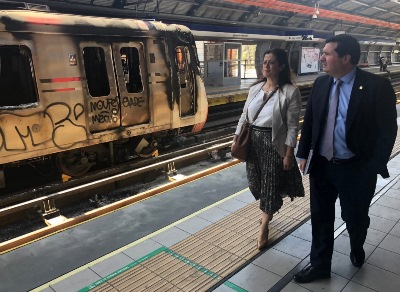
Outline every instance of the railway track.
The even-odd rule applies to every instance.
[[[206,159],[210,154],[219,152],[224,154],[226,149],[230,147],[232,137],[228,136],[211,142],[159,156],[156,161],[144,161],[136,164],[124,165],[122,169],[105,171],[91,175],[81,179],[76,179],[60,186],[56,185],[42,189],[35,197],[18,203],[14,203],[0,209],[0,217],[2,222],[10,222],[17,217],[22,218],[36,217],[37,224],[33,231],[27,234],[11,235],[10,238],[0,243],[0,254],[53,233],[116,210],[124,206],[131,204],[193,180],[238,163],[238,161],[230,159],[215,166],[212,162],[206,169],[187,176],[177,173],[175,166],[179,164],[183,167],[186,164]],[[106,196],[111,193],[121,192],[144,174],[153,173],[157,171],[160,176],[164,175],[168,177],[170,181],[163,179],[159,185],[146,191],[134,194],[127,194],[126,198],[120,198],[116,201],[103,206],[99,202],[99,197]],[[80,201],[84,200],[93,202],[91,210],[84,208],[84,212],[74,217],[68,216],[65,210],[78,208],[77,195]],[[73,206],[68,206],[65,202],[76,202]],[[29,194],[24,195],[20,194],[19,199],[25,196],[32,196]],[[46,195],[37,196],[41,192],[45,191]],[[142,167],[136,167],[141,163]],[[39,221],[40,216],[43,221]],[[3,200],[3,204],[7,203]]]
[[[218,136],[221,138],[214,140],[208,136],[206,137],[197,137],[197,144],[192,146],[182,145],[183,149],[174,150],[158,156],[122,164],[97,171],[91,172],[84,176],[70,179],[70,180],[63,182],[57,182],[24,190],[5,196],[0,199],[0,210],[4,209],[5,207],[25,201],[48,195],[48,194],[61,191],[66,188],[72,188],[87,183],[125,172],[135,169],[142,169],[145,167],[151,167],[153,164],[155,169],[162,169],[163,165],[162,166],[163,161],[174,159],[174,157],[183,156],[190,153],[203,150],[207,152],[208,147],[211,147],[216,144],[232,141],[232,136],[225,133],[217,130],[213,137]],[[206,139],[211,141],[207,142],[206,143]],[[202,143],[200,139],[204,139]]]

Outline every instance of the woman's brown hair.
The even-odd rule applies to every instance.
[[[280,66],[284,65],[283,70],[279,72],[278,81],[278,85],[281,89],[285,84],[293,84],[290,67],[289,63],[288,56],[285,50],[278,48],[274,48],[268,50],[264,52],[263,57],[263,61],[266,54],[273,54],[276,58],[277,61],[279,65]],[[260,80],[259,80],[252,85],[254,85],[261,82],[265,82],[268,78],[264,77]]]

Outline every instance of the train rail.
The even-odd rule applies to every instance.
[[[213,167],[188,176],[174,176],[176,172],[174,165],[180,163],[207,156],[214,151],[222,151],[230,146],[232,137],[228,136],[207,144],[194,146],[183,150],[178,151],[178,156],[175,152],[158,157],[158,162],[149,164],[138,168],[126,170],[112,175],[108,173],[100,177],[90,180],[86,177],[84,183],[78,180],[66,187],[57,191],[49,192],[45,195],[0,209],[0,219],[7,221],[7,216],[14,216],[18,213],[42,206],[39,211],[47,225],[47,226],[31,233],[14,238],[4,242],[0,243],[0,254],[37,239],[70,227],[112,211],[127,205],[134,203],[172,188],[238,163],[238,160],[230,160]],[[65,198],[83,194],[89,192],[92,194],[100,195],[105,193],[110,192],[110,187],[115,190],[124,186],[123,181],[129,180],[142,174],[161,169],[169,169],[170,182],[159,186],[139,194],[133,195],[129,197],[102,207],[97,208],[74,218],[67,218],[62,215],[62,211],[56,207],[56,202]]]
[[[227,141],[231,140],[233,136],[217,130],[213,136],[218,136],[220,137],[217,141],[211,140],[209,135],[203,134],[201,137],[197,136],[195,141],[196,145],[192,145],[183,149],[179,149],[154,157],[148,158],[138,161],[122,164],[112,167],[89,173],[85,176],[79,177],[60,183],[55,183],[48,185],[35,187],[35,188],[11,194],[0,199],[0,210],[2,210],[6,207],[17,203],[44,196],[50,193],[58,192],[66,188],[72,188],[87,183],[107,177],[112,176],[135,169],[141,169],[155,165],[154,169],[161,169],[162,167],[163,161],[172,160],[177,156],[181,156],[198,151],[203,150],[207,152],[208,147],[212,147],[212,145]],[[188,146],[184,140],[182,143],[182,147]],[[0,211],[0,217],[2,216]]]

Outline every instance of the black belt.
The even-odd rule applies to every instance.
[[[353,163],[359,160],[359,158],[355,156],[353,157],[352,157],[348,159],[333,158],[328,162],[335,164],[346,164]]]
[[[264,127],[256,126],[252,126],[252,129],[257,131],[264,132],[272,132],[272,127]]]

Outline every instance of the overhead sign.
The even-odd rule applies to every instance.
[[[301,35],[299,36],[285,36],[285,40],[290,41],[296,41],[300,40],[301,42],[301,40],[306,41],[306,40],[310,41],[313,40],[313,35]]]
[[[309,30],[305,31],[286,31],[285,34],[285,40],[290,41],[309,41],[313,40],[313,31]]]

